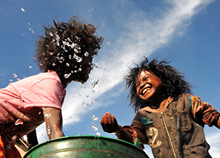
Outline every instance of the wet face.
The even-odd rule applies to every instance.
[[[139,98],[143,100],[151,103],[155,102],[164,96],[163,95],[163,84],[159,78],[153,73],[149,71],[143,70],[138,74],[138,76],[136,78],[136,91]]]

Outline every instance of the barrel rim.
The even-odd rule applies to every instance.
[[[23,158],[27,158],[25,157],[27,156],[34,150],[39,147],[51,142],[58,141],[63,139],[76,138],[91,138],[104,139],[108,139],[114,141],[116,141],[127,144],[128,145],[135,147],[136,149],[141,151],[143,152],[145,152],[133,144],[129,142],[119,139],[117,139],[109,137],[104,136],[90,135],[75,135],[73,136],[66,136],[53,139],[49,140],[48,140],[33,147],[29,150],[28,151],[24,156]]]

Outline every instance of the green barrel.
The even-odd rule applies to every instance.
[[[24,156],[24,158],[106,158],[110,157],[117,158],[148,158],[148,157],[145,152],[133,144],[130,143],[122,140],[107,137],[99,136],[85,135],[87,136],[70,136],[53,139],[37,145],[29,150]]]

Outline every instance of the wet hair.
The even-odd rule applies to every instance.
[[[126,88],[130,88],[130,92],[128,96],[129,98],[130,96],[130,105],[134,108],[135,112],[142,108],[150,105],[150,103],[142,100],[139,98],[136,92],[136,78],[138,75],[142,70],[146,70],[155,74],[161,81],[164,85],[164,92],[166,96],[176,97],[177,96],[183,93],[191,93],[191,85],[187,82],[185,80],[183,74],[176,70],[176,69],[169,65],[168,66],[169,62],[165,61],[166,60],[159,61],[156,59],[154,59],[148,63],[148,59],[146,58],[141,62],[140,66],[138,65],[130,70],[130,72],[124,78],[126,82]]]
[[[95,33],[97,28],[90,24],[84,24],[77,16],[73,16],[68,22],[57,22],[54,18],[53,22],[54,26],[50,25],[48,27],[44,26],[45,36],[40,36],[40,39],[36,43],[36,48],[35,61],[38,65],[40,70],[44,72],[51,70],[56,71],[60,78],[64,77],[66,78],[73,73],[77,73],[82,70],[83,60],[89,55],[88,50],[91,49],[95,52],[90,56],[96,55],[101,47],[100,46],[103,41],[103,37],[97,37]],[[70,66],[75,68],[71,70],[66,69]]]

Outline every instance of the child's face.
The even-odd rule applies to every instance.
[[[163,96],[163,84],[159,78],[153,73],[149,71],[143,70],[138,74],[138,76],[136,78],[136,92],[139,97],[139,98],[143,100],[151,103],[156,102],[159,98]]]

